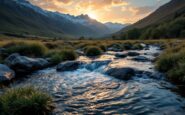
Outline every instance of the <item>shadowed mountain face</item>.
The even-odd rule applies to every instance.
[[[108,27],[112,34],[113,33],[114,33],[119,31],[123,28],[131,24],[124,24],[116,23],[108,22],[104,24]]]
[[[52,37],[62,37],[67,35],[79,37],[81,36],[92,37],[97,37],[110,33],[110,32],[109,28],[105,25],[97,21],[92,19],[87,15],[83,15],[77,16],[77,17],[65,14],[57,13],[59,12],[54,12],[46,11],[36,6],[35,6],[28,2],[24,0],[0,0],[0,32],[12,33],[16,34],[31,35],[41,36]]]
[[[122,29],[119,33],[124,32],[131,29],[136,28],[143,28],[151,25],[158,24],[162,22],[167,21],[172,19],[177,15],[180,13],[184,12],[185,10],[185,0],[171,0],[170,2],[162,6],[153,13],[148,16],[145,18],[139,21],[134,24]]]

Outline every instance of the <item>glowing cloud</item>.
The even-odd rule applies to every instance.
[[[53,11],[57,11],[63,13],[65,13],[73,15],[87,14],[92,18],[102,22],[108,22],[108,21],[124,23],[133,23],[139,20],[149,14],[156,9],[161,5],[169,1],[170,0],[29,0],[29,1],[38,6],[45,9]]]

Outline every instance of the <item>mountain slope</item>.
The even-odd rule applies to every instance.
[[[108,22],[104,24],[108,27],[112,34],[113,33],[114,33],[119,31],[123,28],[129,25],[130,24],[126,24],[116,23]]]
[[[95,37],[100,36],[106,34],[110,32],[108,28],[103,24],[94,20],[90,19],[87,15],[84,15],[76,17],[68,15],[55,12],[46,11],[38,7],[31,4],[25,0],[0,0],[0,32],[5,32],[17,34],[34,35],[38,36],[57,37],[61,37],[65,35],[70,35],[78,37],[82,36]]]
[[[169,20],[174,18],[177,14],[185,11],[185,0],[171,0],[170,2],[162,6],[154,12],[145,18],[139,21],[132,25],[125,28],[124,28],[119,32],[117,33],[121,33],[126,31],[130,29],[137,28],[143,28],[151,25],[160,23],[161,22]]]

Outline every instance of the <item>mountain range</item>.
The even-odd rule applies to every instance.
[[[160,7],[155,11],[148,16],[131,25],[124,28],[117,33],[116,34],[124,33],[125,32],[132,29],[136,28],[140,29],[145,28],[152,25],[160,24],[160,23],[169,21],[175,19],[173,18],[179,14],[185,13],[185,0],[171,0],[171,1],[164,5]]]
[[[82,37],[80,36],[89,37],[100,37],[106,34],[114,33],[116,28],[116,31],[119,31],[122,27],[123,29],[124,25],[114,24],[109,24],[107,25],[90,18],[88,15],[83,15],[75,16],[67,14],[65,14],[57,12],[53,12],[41,9],[41,8],[36,6],[25,0],[0,0],[0,32],[3,33],[7,33],[23,35],[33,35],[37,36],[54,37],[60,38],[65,37]]]
[[[126,24],[116,23],[108,22],[104,24],[109,28],[109,30],[113,33],[117,32],[126,27],[130,25],[131,24]]]

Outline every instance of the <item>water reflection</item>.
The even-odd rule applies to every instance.
[[[124,59],[117,59],[112,55],[106,54],[95,60],[111,60],[113,61],[93,70],[89,70],[84,67],[72,72],[57,72],[55,68],[51,68],[39,71],[30,76],[30,77],[19,83],[16,82],[10,86],[14,87],[18,87],[28,85],[33,85],[42,89],[46,91],[52,95],[56,104],[55,114],[112,114],[126,114],[130,115],[143,114],[165,115],[163,114],[172,115],[183,115],[185,112],[185,99],[175,93],[170,91],[174,86],[169,83],[163,79],[153,78],[145,74],[143,74],[133,77],[133,80],[125,81],[119,80],[110,76],[104,75],[103,69],[109,66],[113,66],[118,67],[127,66],[155,73],[151,62],[137,62],[133,61],[128,58]],[[158,52],[156,48],[151,48],[147,51],[139,51],[140,53],[154,53]],[[85,57],[80,57],[79,61],[80,60],[85,61],[89,63],[93,60]],[[152,57],[152,54],[148,57]]]

